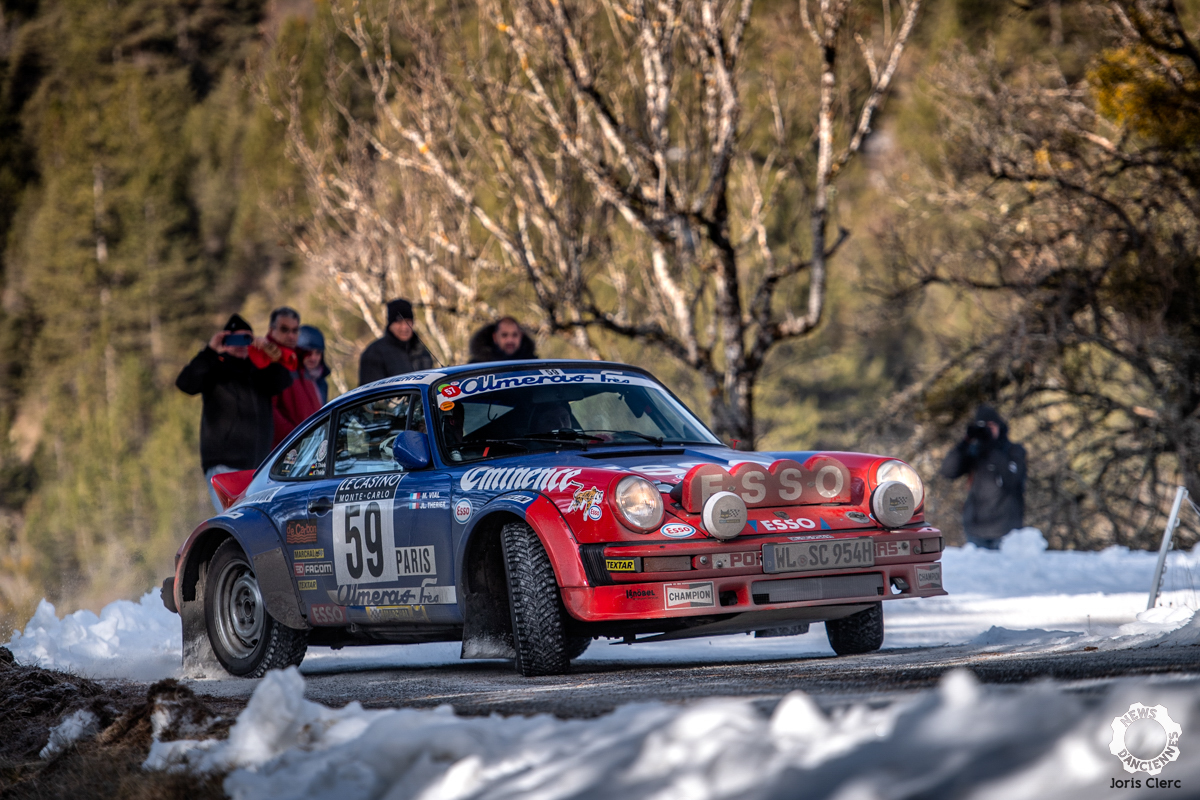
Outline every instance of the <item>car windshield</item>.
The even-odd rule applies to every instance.
[[[434,405],[442,455],[447,462],[466,462],[521,453],[648,443],[652,446],[683,443],[722,444],[689,410],[651,379],[638,373],[600,370],[542,369],[517,372],[490,373],[435,385]]]

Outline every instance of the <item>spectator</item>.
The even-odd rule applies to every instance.
[[[526,359],[536,358],[534,343],[514,318],[506,316],[494,323],[478,330],[472,337],[469,343],[469,363]]]
[[[250,361],[251,346],[242,344],[227,347],[224,340],[233,333],[251,334],[251,327],[239,314],[233,314],[222,331],[215,334],[204,349],[183,369],[176,381],[177,388],[190,395],[202,394],[203,402],[200,441],[202,468],[213,505],[219,514],[223,509],[210,480],[216,474],[256,468],[272,449],[273,431],[273,415],[271,399],[287,388],[291,381],[288,370],[278,363],[283,354],[279,346],[264,338],[255,339],[252,345],[267,365],[260,368]]]
[[[274,435],[272,447],[276,446],[300,424],[323,405],[316,386],[306,374],[295,353],[297,346],[300,328],[300,314],[290,307],[284,306],[271,311],[268,339],[281,348],[287,356],[281,361],[290,371],[292,381],[289,387],[272,399],[274,426]]]
[[[944,459],[941,469],[942,477],[953,479],[968,474],[969,492],[963,511],[963,523],[968,541],[980,547],[998,549],[1000,539],[1011,530],[1024,527],[1024,493],[1026,478],[1026,452],[1023,446],[1008,440],[1008,425],[993,408],[984,405],[979,407],[965,437]]]
[[[413,327],[413,305],[405,299],[394,299],[387,303],[387,329],[382,337],[370,344],[361,355],[359,367],[359,385],[401,374],[431,369],[433,364],[431,355],[419,338]]]
[[[325,341],[323,335],[319,329],[310,325],[301,325],[297,345],[297,353],[300,359],[302,369],[315,386],[322,406],[328,402],[328,386],[327,377],[331,373],[324,360]]]

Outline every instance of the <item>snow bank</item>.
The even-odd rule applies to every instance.
[[[7,646],[19,663],[72,672],[92,677],[126,678],[145,681],[177,676],[181,666],[182,634],[179,617],[165,609],[157,588],[144,595],[138,603],[123,600],[114,602],[105,607],[98,616],[91,611],[81,610],[59,619],[52,604],[43,599],[22,633],[16,630]]]
[[[304,680],[294,668],[265,677],[225,740],[155,742],[145,768],[228,773],[223,788],[232,798],[435,799],[531,797],[546,800],[561,798],[793,798],[801,786],[806,798],[970,797],[975,798],[1094,798],[1126,774],[1109,749],[1112,719],[1125,713],[1132,702],[1163,705],[1186,732],[1200,725],[1200,697],[1185,690],[1125,682],[1098,706],[1047,683],[1001,689],[982,687],[966,670],[949,673],[938,688],[880,709],[856,706],[827,717],[804,692],[791,693],[767,716],[746,700],[712,700],[679,707],[657,703],[622,706],[610,715],[590,720],[560,720],[549,716],[461,718],[445,707],[429,711],[407,709],[363,710],[357,702],[336,710],[303,699]],[[1200,760],[1186,754],[1162,774],[1188,785],[1200,780]]]

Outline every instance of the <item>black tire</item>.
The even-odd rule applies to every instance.
[[[566,643],[566,653],[569,660],[573,660],[581,656],[588,649],[593,639],[589,637],[568,637]]]
[[[564,674],[569,669],[571,639],[565,634],[562,604],[556,579],[548,557],[535,532],[526,523],[514,522],[502,527],[501,536],[509,595],[517,672],[526,677]]]
[[[251,564],[236,541],[230,538],[218,547],[209,563],[205,585],[204,608],[208,637],[215,655],[223,667],[234,676],[254,678],[263,676],[268,670],[300,665],[307,650],[308,632],[289,628],[274,620],[267,611]]]
[[[825,624],[829,643],[838,656],[860,654],[876,651],[881,647],[884,637],[884,623],[881,603],[875,603],[871,608],[837,620],[828,620]]]

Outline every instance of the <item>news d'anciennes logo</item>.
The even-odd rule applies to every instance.
[[[1145,772],[1152,776],[1159,774],[1165,765],[1176,760],[1179,755],[1178,743],[1182,732],[1181,726],[1172,720],[1166,708],[1162,705],[1148,706],[1134,702],[1124,715],[1115,717],[1111,725],[1113,735],[1109,751],[1120,759],[1127,773]]]

